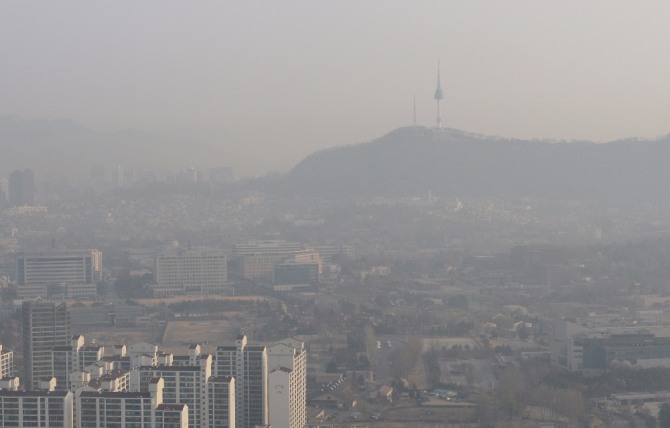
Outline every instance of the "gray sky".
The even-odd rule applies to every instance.
[[[316,149],[370,140],[412,122],[412,95],[416,94],[418,124],[431,126],[435,119],[434,91],[438,56],[442,61],[443,121],[447,126],[474,132],[512,137],[607,140],[634,136],[651,137],[670,132],[670,1],[569,0],[335,1],[66,1],[21,1],[0,2],[0,114],[13,114],[28,119],[69,118],[100,131],[134,128],[165,134],[194,130],[216,142],[227,162],[243,174],[287,169]]]

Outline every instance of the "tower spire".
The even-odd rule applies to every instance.
[[[417,95],[413,94],[413,125],[416,126],[416,96]]]
[[[441,88],[440,75],[440,62],[438,58],[437,71],[437,86],[434,94],[434,98],[436,101],[437,112],[436,119],[436,125],[437,129],[442,129],[442,124],[440,110],[440,103],[443,98],[443,93]]]

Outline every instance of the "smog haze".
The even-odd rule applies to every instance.
[[[670,4],[656,0],[637,5],[623,1],[584,1],[539,2],[512,0],[504,2],[474,1],[269,2],[34,2],[4,2],[0,7],[0,49],[2,53],[0,114],[31,120],[67,119],[99,133],[138,130],[172,139],[199,140],[212,150],[211,155],[234,168],[240,177],[287,171],[310,153],[328,147],[368,141],[413,121],[413,99],[416,95],[417,125],[434,126],[435,120],[434,92],[437,63],[440,59],[444,94],[442,110],[444,126],[481,134],[530,139],[575,139],[602,142],[631,137],[654,137],[669,132],[670,62],[661,52],[668,51],[667,22]]]

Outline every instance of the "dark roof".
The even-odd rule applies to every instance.
[[[102,347],[101,346],[97,346],[91,345],[93,346],[86,346],[81,348],[81,351],[95,351],[95,352],[99,351]]]
[[[263,351],[267,348],[265,346],[259,345],[250,345],[246,347],[246,350],[251,351]]]
[[[217,349],[217,351],[222,350],[229,351],[233,351],[237,350],[237,347],[235,346],[218,346]]]

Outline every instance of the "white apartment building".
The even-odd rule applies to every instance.
[[[131,371],[131,391],[148,392],[153,379],[162,377],[164,384],[162,395],[164,404],[183,404],[188,406],[188,421],[190,427],[202,427],[208,425],[207,399],[207,382],[212,374],[212,355],[199,355],[197,365],[191,366],[141,366]]]
[[[215,376],[230,376],[235,378],[235,407],[236,427],[241,428],[252,428],[256,426],[268,426],[268,374],[267,347],[247,345],[247,336],[239,335],[236,339],[236,346],[221,346],[217,348],[216,355]]]
[[[208,428],[235,428],[236,417],[235,414],[235,379],[230,376],[221,376],[219,377],[212,377],[208,380],[207,385],[208,391],[207,395],[208,405]]]
[[[70,390],[70,374],[83,369],[100,361],[104,355],[104,347],[98,346],[86,346],[84,336],[80,335],[76,335],[72,337],[69,346],[57,346],[52,349],[52,375],[57,378],[57,390]]]
[[[306,407],[307,393],[306,386],[307,370],[306,351],[303,342],[294,338],[288,338],[267,347],[268,361],[268,386],[269,424],[274,428],[303,428],[306,424],[307,418]]]
[[[14,375],[14,364],[13,351],[9,350],[3,348],[2,344],[0,344],[0,379],[6,378]]]
[[[50,428],[73,428],[73,393],[68,391],[40,390],[26,391],[3,389],[0,392],[0,427],[27,427]]]
[[[164,404],[163,399],[164,380],[160,378],[154,378],[149,381],[146,392],[112,392],[82,391],[77,399],[77,428],[102,428],[115,426],[120,427],[172,428],[188,428],[188,406],[183,404]]]

